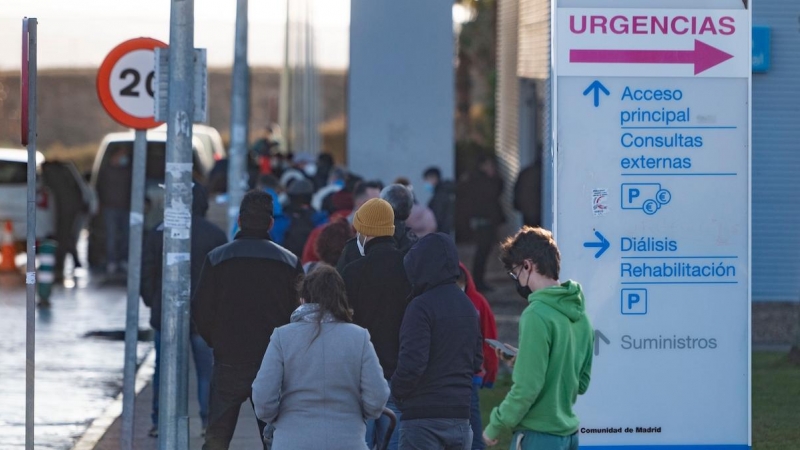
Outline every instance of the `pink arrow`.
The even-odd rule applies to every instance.
[[[732,58],[734,56],[698,40],[694,40],[694,50],[570,50],[570,63],[623,63],[646,64],[694,64],[694,75],[696,75]]]

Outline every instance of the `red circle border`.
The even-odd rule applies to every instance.
[[[96,84],[98,96],[100,102],[109,115],[120,124],[127,127],[143,130],[157,127],[162,123],[155,121],[154,117],[142,118],[133,116],[125,112],[114,102],[112,94],[110,90],[110,78],[113,67],[122,57],[131,52],[138,50],[153,50],[157,48],[164,48],[168,47],[166,43],[152,38],[141,37],[125,41],[110,51],[102,63],[98,72]]]

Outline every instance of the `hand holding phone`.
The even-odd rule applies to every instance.
[[[515,348],[503,343],[493,339],[485,339],[486,343],[496,350],[499,351],[503,359],[510,360],[516,357],[518,350]]]

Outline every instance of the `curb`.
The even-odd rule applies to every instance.
[[[121,391],[114,400],[103,412],[100,416],[93,420],[90,425],[70,450],[93,450],[111,426],[122,414],[122,404],[123,396]],[[154,370],[155,360],[155,350],[151,349],[147,354],[138,369],[136,374],[135,385],[135,395],[138,396],[145,387],[151,382]]]

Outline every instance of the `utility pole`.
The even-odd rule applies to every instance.
[[[291,123],[291,108],[290,104],[291,72],[289,58],[290,24],[290,0],[286,0],[286,11],[284,53],[284,66],[281,74],[279,106],[279,123],[281,130],[283,141],[282,150],[288,153],[291,149],[290,129]]]
[[[127,294],[124,373],[123,392],[123,410],[120,445],[122,450],[134,450],[135,386],[137,355],[140,289],[141,281],[142,237],[143,237],[145,184],[147,152],[147,130],[137,129],[135,133],[132,163],[132,179],[129,239],[129,249],[127,283]]]
[[[239,208],[247,186],[247,173],[246,168],[249,115],[249,69],[247,59],[248,35],[248,0],[237,0],[237,6],[235,40],[235,52],[232,81],[231,116],[231,138],[228,162],[228,202],[229,235],[235,227],[239,212]]]
[[[165,207],[164,222],[163,293],[160,369],[159,450],[188,450],[188,384],[190,273],[192,185],[192,127],[194,119],[194,96],[195,56],[193,39],[194,23],[194,0],[171,0],[169,53],[168,104]]]
[[[27,130],[27,136],[22,136],[24,142],[27,146],[28,153],[27,176],[27,224],[26,235],[27,239],[26,286],[26,351],[25,440],[25,450],[34,450],[35,359],[36,269],[35,265],[36,243],[36,172],[37,104],[37,64],[38,42],[37,31],[38,19],[26,17],[23,21],[23,57],[22,80],[23,102],[27,100],[27,105],[23,105],[23,121],[27,117],[28,123],[23,125],[23,135]]]

